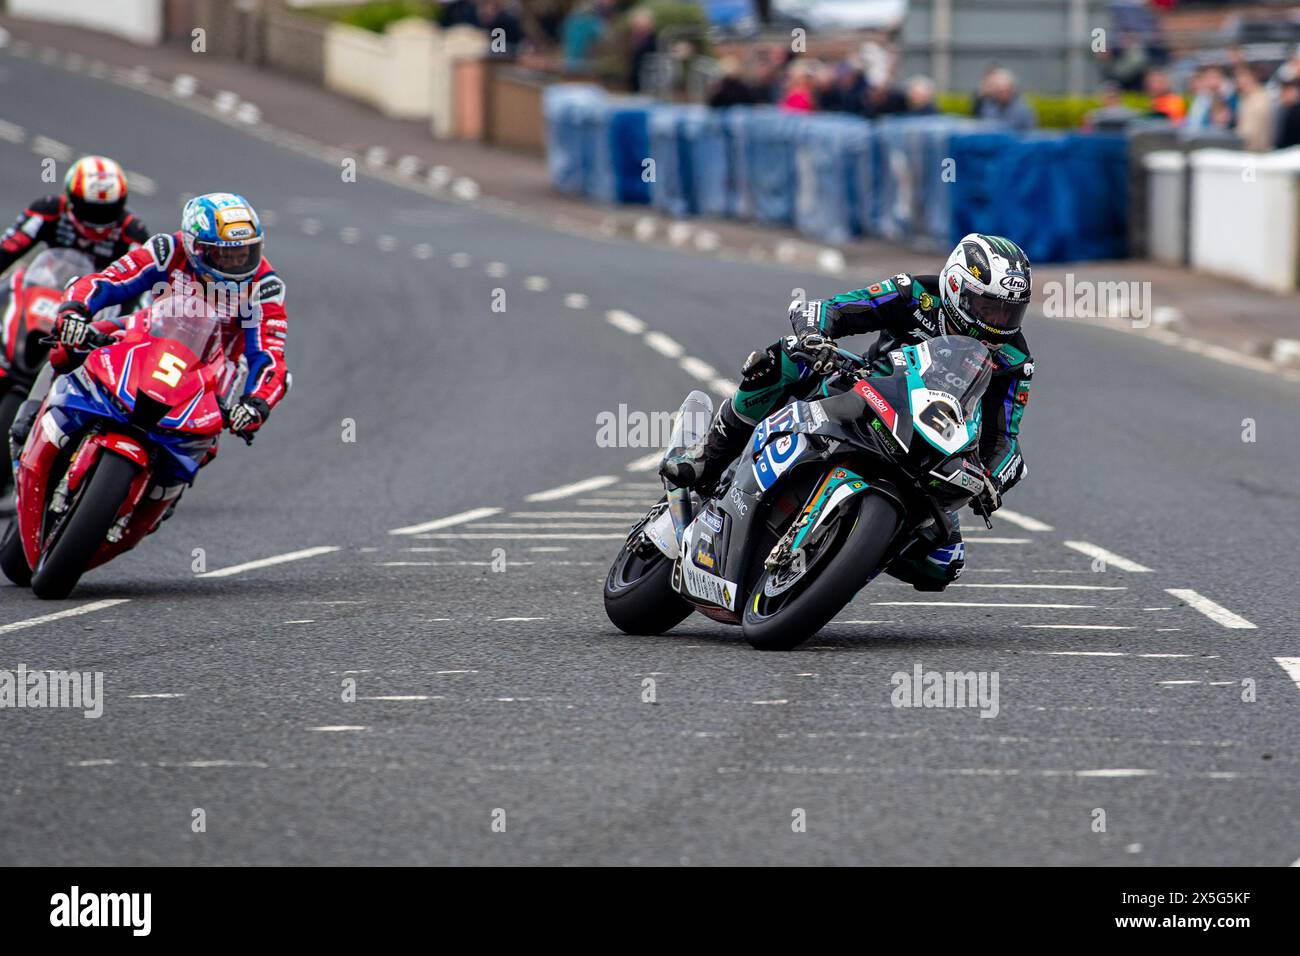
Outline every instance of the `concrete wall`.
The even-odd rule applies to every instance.
[[[1300,147],[1268,154],[1255,154],[1213,149],[1199,150],[1189,155],[1192,180],[1190,205],[1189,250],[1190,265],[1200,271],[1217,274],[1279,292],[1290,292],[1300,288]]]
[[[16,17],[71,24],[88,29],[112,34],[137,43],[155,45],[162,41],[164,28],[163,0],[51,0],[8,0],[6,12]]]

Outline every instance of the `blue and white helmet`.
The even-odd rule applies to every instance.
[[[264,235],[260,221],[251,204],[241,195],[230,193],[209,193],[189,200],[183,208],[181,229],[183,244],[188,260],[196,272],[214,280],[241,282],[251,278],[257,271],[261,263]]]

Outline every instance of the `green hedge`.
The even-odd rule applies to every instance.
[[[338,6],[318,6],[301,8],[301,12],[329,20],[347,24],[377,33],[382,33],[388,25],[399,20],[414,17],[437,21],[441,5],[423,0],[383,0],[377,2]]]
[[[1082,126],[1085,115],[1103,104],[1100,96],[1044,95],[1026,93],[1026,99],[1037,115],[1040,127],[1050,129],[1070,129]],[[937,106],[941,112],[970,116],[974,97],[964,93],[947,93],[936,96]],[[1150,99],[1140,93],[1125,93],[1122,97],[1124,105],[1143,113],[1151,111]]]

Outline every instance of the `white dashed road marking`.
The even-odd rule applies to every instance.
[[[232,576],[245,572],[290,562],[306,559],[341,550],[339,546],[319,546],[252,561],[229,567],[201,573],[196,577],[205,578],[216,578]]]
[[[1255,629],[1256,625],[1196,592],[1190,589],[1164,589],[1172,596],[1184,602],[1197,611],[1224,627],[1234,629]]]
[[[1300,657],[1278,657],[1274,659],[1293,681],[1299,690],[1300,688]]]
[[[387,533],[394,535],[412,535],[474,521],[500,513],[502,509],[494,507],[484,507],[414,525],[393,529]]]
[[[46,623],[95,612],[126,603],[130,599],[106,599],[20,621],[0,625],[0,634],[14,632]]]
[[[580,493],[606,487],[619,481],[617,477],[607,475],[594,477],[525,496],[525,500],[531,502],[551,501],[573,496]]]
[[[1106,566],[1129,572],[1140,573],[1151,573],[1152,569],[1135,562],[1088,542],[1078,541],[1064,541],[1065,546],[1095,559],[1099,559],[1104,562]]]
[[[997,511],[997,516],[1028,531],[1041,532],[1053,531],[1053,527],[1039,520],[1004,508]]]

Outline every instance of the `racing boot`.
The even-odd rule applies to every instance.
[[[754,426],[741,419],[733,409],[731,402],[727,401],[721,407],[703,441],[680,454],[665,461],[660,469],[660,475],[677,487],[695,489],[705,497],[711,497],[716,483],[724,470],[746,445]]]

